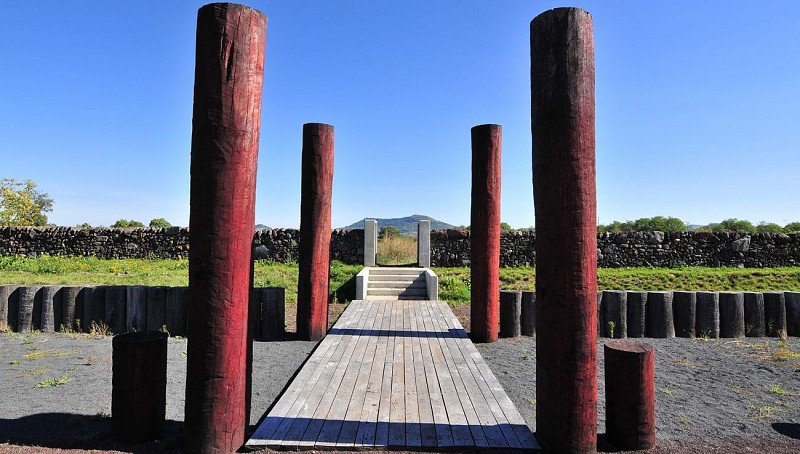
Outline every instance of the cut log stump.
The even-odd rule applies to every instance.
[[[603,304],[605,325],[604,327],[605,337],[610,338],[623,338],[626,336],[627,314],[627,295],[625,291],[619,291],[614,290],[603,292]]]
[[[646,314],[647,292],[639,291],[627,291],[627,308],[626,333],[628,338],[641,338],[645,336],[646,328]]]
[[[621,448],[628,450],[651,449],[655,444],[655,386],[654,382],[655,362],[655,349],[650,344],[624,340],[622,341],[608,341],[604,347],[606,399],[606,429],[609,442]]]
[[[787,335],[796,337],[800,336],[800,292],[785,292],[786,321],[787,325]]]
[[[520,323],[521,313],[521,291],[501,290],[499,294],[500,310],[500,316],[499,337],[504,338],[519,337],[521,333],[521,327]]]
[[[535,291],[522,291],[521,298],[521,314],[520,319],[521,335],[526,336],[535,336],[535,311],[536,295]]]
[[[719,338],[720,330],[719,307],[719,295],[715,292],[696,292],[696,322],[695,329],[697,336],[712,338],[714,339]]]
[[[764,304],[764,319],[766,336],[771,337],[785,338],[787,334],[786,327],[786,317],[785,296],[783,292],[763,292]]]
[[[646,306],[646,329],[648,337],[657,338],[675,338],[675,332],[673,318],[673,304],[672,293],[667,291],[653,291],[648,292]]]
[[[719,299],[720,325],[720,337],[725,338],[739,338],[745,336],[744,309],[744,294],[741,292],[719,292]]]
[[[673,314],[676,337],[694,338],[696,333],[695,331],[696,315],[696,292],[676,291],[673,294]]]
[[[764,298],[762,292],[743,292],[744,304],[745,337],[765,337],[764,311]]]
[[[123,443],[135,444],[160,438],[164,428],[166,404],[167,333],[155,331],[134,332],[117,335],[112,339],[112,438]]]

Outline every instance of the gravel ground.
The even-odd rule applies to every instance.
[[[699,452],[749,452],[800,453],[800,361],[797,357],[780,360],[790,352],[800,352],[800,338],[791,338],[782,346],[777,339],[749,339],[740,340],[643,339],[656,347],[656,420],[658,453]],[[168,351],[167,424],[162,442],[130,447],[109,441],[111,394],[111,338],[41,334],[0,334],[0,444],[0,453],[26,453],[70,449],[143,452],[178,450],[183,415],[186,356],[186,340],[170,338]],[[477,346],[531,428],[535,432],[535,339],[520,338]],[[314,342],[282,340],[255,343],[252,425],[257,423],[313,349]],[[601,450],[615,450],[603,441],[605,411],[602,348],[602,341],[598,343],[599,370],[598,430]]]

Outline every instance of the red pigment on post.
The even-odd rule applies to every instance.
[[[487,124],[473,127],[471,131],[472,143],[471,244],[471,337],[474,342],[494,342],[498,339],[499,319],[499,285],[501,202],[501,167],[502,129],[500,125]]]
[[[303,132],[300,241],[297,322],[297,334],[299,339],[308,340],[320,340],[326,335],[328,320],[328,310],[332,188],[334,165],[334,129],[331,125],[316,123],[304,124]]]
[[[198,13],[191,162],[190,223],[189,243],[188,344],[184,450],[193,453],[231,453],[242,446],[247,425],[246,408],[248,301],[250,286],[251,249],[254,233],[255,193],[267,18],[262,13],[241,5],[221,3],[203,6]]]
[[[531,77],[533,162],[536,240],[537,422],[537,438],[546,451],[588,453],[596,451],[597,358],[596,203],[595,168],[594,50],[592,18],[586,11],[574,8],[559,8],[541,14],[531,22]]]

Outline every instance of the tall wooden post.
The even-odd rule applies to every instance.
[[[297,322],[297,337],[304,340],[318,340],[323,338],[327,331],[328,309],[332,186],[334,165],[334,129],[331,125],[316,123],[304,124],[303,131],[300,238]]]
[[[471,237],[471,339],[476,342],[493,342],[497,340],[499,327],[499,265],[501,210],[501,165],[502,129],[500,125],[488,124],[473,127],[471,131],[472,145]]]
[[[262,13],[242,5],[218,3],[204,6],[198,11],[191,164],[189,281],[188,306],[188,351],[185,414],[185,451],[196,453],[227,453],[237,451],[244,442],[246,426],[246,375],[248,312],[252,240],[254,235],[254,209],[267,18]]]
[[[533,164],[536,241],[537,341],[537,412],[536,416],[537,438],[545,450],[557,452],[588,453],[596,451],[597,355],[597,328],[595,138],[594,69],[593,25],[590,14],[577,8],[558,8],[539,15],[531,23],[531,77]]]

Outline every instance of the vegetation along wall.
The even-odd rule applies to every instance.
[[[603,267],[669,267],[692,266],[761,267],[800,266],[800,234],[766,233],[685,232],[677,233],[651,232],[631,232],[627,233],[598,233],[598,266]],[[0,227],[0,256],[37,256],[43,254],[69,256],[96,256],[102,258],[188,258],[188,229],[179,227],[122,229],[118,228],[29,227]],[[435,230],[431,234],[431,266],[468,266],[470,262],[470,232],[465,229]],[[296,262],[298,258],[299,231],[295,229],[265,229],[257,231],[254,237],[255,255],[257,259],[281,262]],[[535,266],[535,233],[527,231],[512,231],[501,234],[501,267]],[[345,230],[337,229],[332,232],[331,245],[331,258],[347,264],[363,264],[363,229]]]

